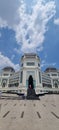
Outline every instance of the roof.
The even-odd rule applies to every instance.
[[[8,71],[15,72],[14,68],[9,66],[5,67],[1,70],[5,71]]]
[[[24,54],[21,59],[25,58],[23,57],[29,58],[33,58],[38,57],[36,58],[40,59],[38,55],[35,53],[24,53]]]
[[[58,70],[54,67],[50,67],[46,68],[45,72],[56,72]]]

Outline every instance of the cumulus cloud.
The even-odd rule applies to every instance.
[[[7,25],[7,22],[0,17],[0,28],[4,27],[4,29]]]
[[[45,33],[46,33],[48,29],[48,25],[47,25],[50,19],[55,15],[56,11],[55,7],[56,7],[54,0],[48,1],[44,0],[46,1],[40,0],[32,0],[31,4],[30,1],[28,6],[27,4],[29,3],[24,0],[9,0],[11,1],[6,0],[2,0],[0,3],[0,19],[2,22],[0,23],[0,27],[4,27],[8,26],[8,27],[13,29],[15,32],[15,34],[16,40],[19,45],[19,47],[18,52],[22,51],[23,52],[28,52],[41,51],[43,48],[43,44],[45,37]],[[4,5],[2,4],[5,3]]]
[[[6,56],[4,56],[0,51],[0,69],[2,69],[4,67],[9,66],[13,67],[16,71],[19,70],[19,64],[16,64],[12,63],[12,61]]]
[[[12,61],[15,57],[14,53],[11,57],[11,59]]]
[[[52,67],[56,65],[56,63],[47,63],[46,60],[42,60],[41,63],[41,68],[46,67],[51,67],[52,65]]]
[[[43,0],[35,0],[35,2],[32,6],[31,9],[31,13],[27,13],[26,10],[26,5],[23,0],[18,10],[18,15],[19,23],[20,24],[16,25],[16,37],[18,44],[21,44],[21,49],[24,53],[24,51],[26,52],[30,51],[28,52],[32,52],[38,50],[40,50],[38,51],[42,50],[42,45],[44,41],[45,37],[45,34],[48,29],[48,26],[47,25],[50,19],[54,16],[56,11],[55,10],[55,2],[53,1],[46,2],[44,1],[43,3]]]
[[[54,20],[54,24],[59,25],[59,18],[55,19]]]

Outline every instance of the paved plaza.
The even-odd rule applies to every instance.
[[[40,97],[40,100],[25,100],[27,99],[23,100],[19,99],[17,95],[17,98],[15,94],[15,97],[11,95],[11,98],[6,97],[2,97],[2,99],[0,96],[0,130],[59,130],[59,95],[54,94],[52,95],[45,95]]]

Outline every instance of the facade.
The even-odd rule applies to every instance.
[[[45,88],[43,87],[52,88],[52,81],[51,77],[47,74],[43,72],[42,73],[42,87]]]
[[[51,77],[52,83],[53,88],[59,88],[59,70],[55,68],[50,68],[52,67],[48,68],[45,70],[45,73]]]
[[[30,76],[32,76],[33,80],[34,87],[37,93],[38,91],[39,93],[39,87],[42,87],[41,74],[40,62],[40,58],[35,54],[31,53],[33,54],[27,53],[29,54],[24,54],[21,59],[21,63],[20,67],[21,65],[20,70],[20,86],[19,84],[21,90],[22,88],[27,90],[28,86],[28,81]]]
[[[15,72],[15,70],[11,67],[5,67],[5,68],[1,70],[0,75],[0,92],[1,90],[4,91],[9,91],[9,90],[22,92],[23,93],[27,93],[27,90],[30,84],[29,83],[29,78],[32,77],[33,81],[33,86],[37,94],[38,93],[41,91],[46,92],[52,91],[50,92],[59,92],[59,70],[56,70],[58,69],[52,67],[52,68],[50,67],[45,70],[45,72],[43,72],[41,71],[40,62],[40,58],[34,53],[27,53],[25,54],[21,57],[20,68],[21,69],[17,72]]]
[[[20,71],[13,73],[9,78],[9,79],[8,87],[12,88],[10,87],[15,87],[15,88],[19,86],[20,76]]]
[[[4,88],[7,87],[8,87],[9,81],[9,77],[13,75],[15,72],[15,70],[11,67],[6,67],[2,69],[0,73],[0,87]]]

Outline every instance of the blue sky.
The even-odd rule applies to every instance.
[[[59,68],[59,0],[0,0],[0,69],[1,69],[5,66],[11,66],[15,68],[17,70],[19,69],[20,59],[23,54],[27,52],[27,53],[30,52],[30,53],[33,52],[38,54],[41,60],[41,69],[44,70],[45,70],[46,67],[55,67]]]

